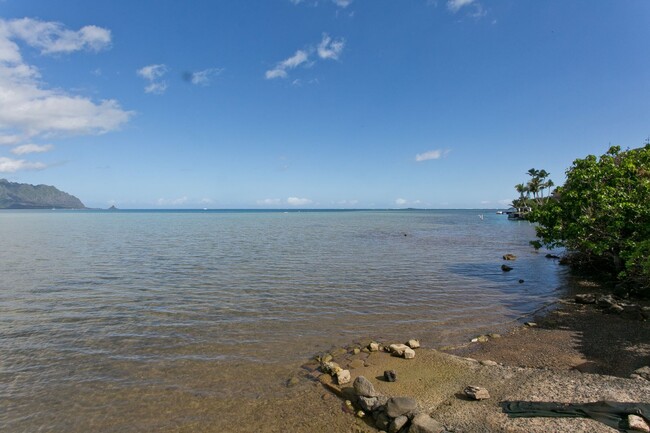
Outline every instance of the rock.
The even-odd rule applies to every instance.
[[[476,400],[481,400],[490,398],[489,392],[484,388],[476,386],[468,386],[463,391],[465,395],[471,399]]]
[[[395,355],[399,356],[403,356],[405,350],[410,348],[407,345],[403,344],[391,344],[389,347],[389,351]]]
[[[378,411],[373,413],[373,417],[375,421],[375,426],[380,430],[388,430],[391,421],[385,411]]]
[[[420,348],[421,347],[420,342],[419,340],[415,339],[411,339],[405,344],[408,346],[412,349]]]
[[[297,376],[294,376],[289,379],[288,379],[286,383],[286,387],[290,388],[295,386],[299,384],[300,380]]]
[[[493,339],[497,339],[501,338],[501,335],[497,333],[492,333],[487,335],[489,336],[489,337]]]
[[[641,378],[650,381],[650,366],[644,366],[634,371],[634,375],[635,374]]]
[[[376,397],[380,395],[374,388],[371,382],[363,376],[358,376],[354,381],[353,385],[355,392],[358,396],[371,397]]]
[[[617,305],[617,304],[614,298],[610,295],[605,295],[597,298],[596,301],[598,307],[601,308],[605,309],[610,308],[615,305]]]
[[[366,412],[370,412],[374,410],[378,404],[378,398],[376,397],[367,397],[359,396],[358,399],[358,403],[361,408]]]
[[[368,347],[368,348],[370,351],[371,352],[375,352],[379,351],[379,344],[376,342],[371,342]]]
[[[512,270],[513,268],[507,265],[503,264],[502,266],[501,264],[501,270],[504,272],[508,272]]]
[[[322,360],[321,358],[322,363],[326,363],[331,362],[333,358],[331,354],[325,354],[324,356],[323,354]]]
[[[336,373],[337,381],[339,385],[347,384],[351,381],[351,377],[350,372],[349,370],[340,370],[340,371]]]
[[[560,259],[560,257],[549,253],[545,255],[546,258],[553,259]]]
[[[498,364],[497,362],[490,360],[484,360],[479,362],[481,363],[479,364],[486,366],[497,366]]]
[[[360,410],[358,412],[357,410],[356,416],[360,418],[361,418],[365,417],[366,413],[364,411]]]
[[[625,311],[624,307],[618,304],[613,304],[612,306],[606,309],[606,312],[615,314],[619,314],[624,312]]]
[[[593,304],[596,302],[596,298],[594,294],[578,294],[577,296],[576,294],[574,299],[576,303],[581,304]]]
[[[365,367],[365,363],[364,360],[360,359],[354,359],[349,363],[348,367],[352,369],[362,368]]]
[[[387,370],[385,371],[384,372],[384,379],[388,382],[395,382],[397,378],[397,375],[395,371],[393,370]]]
[[[522,279],[520,279],[518,280],[519,284],[523,284],[525,281]]]
[[[389,433],[396,433],[400,431],[408,421],[408,417],[407,417],[403,415],[396,417],[390,424],[388,432]]]
[[[404,350],[403,357],[406,359],[411,359],[415,358],[415,352],[413,349],[409,348],[408,348]]]
[[[516,256],[513,254],[507,254],[503,255],[503,260],[512,261],[512,260],[516,260]]]
[[[417,404],[416,400],[410,397],[393,397],[388,400],[386,407],[386,411],[389,417],[394,418],[411,412],[417,408]]]
[[[641,432],[650,433],[650,427],[646,421],[641,417],[636,415],[630,414],[627,419],[628,425],[630,430],[641,431]]]
[[[525,322],[524,325],[528,327],[536,327],[537,325],[537,323],[533,322]]]
[[[482,336],[478,336],[476,339],[477,342],[485,342],[489,341],[489,337],[486,335],[480,335]]]
[[[361,350],[360,349],[355,347],[352,351],[353,354],[355,355],[359,354]]]
[[[440,433],[445,430],[443,425],[439,422],[432,418],[426,413],[420,413],[415,415],[411,421],[411,425],[409,428],[408,433]]]
[[[339,365],[334,362],[323,362],[320,367],[322,372],[329,374],[333,376],[337,374],[338,372],[342,370],[342,369]]]

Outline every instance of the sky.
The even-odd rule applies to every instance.
[[[53,185],[80,198],[87,207],[150,208],[503,208],[517,195],[513,185],[527,181],[529,168],[546,169],[557,186],[575,158],[604,154],[610,146],[640,147],[650,135],[650,2],[646,0],[163,0],[0,0],[0,177],[17,182]]]

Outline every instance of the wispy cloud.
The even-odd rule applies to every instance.
[[[339,56],[343,50],[345,45],[345,40],[341,38],[334,40],[327,34],[323,33],[322,39],[317,48],[318,56],[322,59],[330,59],[337,60]]]
[[[46,168],[46,164],[39,162],[31,162],[21,159],[13,159],[5,157],[0,157],[0,173],[13,173],[18,171],[29,170],[40,170]]]
[[[12,149],[11,152],[16,155],[21,155],[35,153],[43,153],[51,150],[55,147],[50,144],[41,145],[35,144],[23,144]]]
[[[288,76],[287,71],[295,68],[308,61],[309,55],[306,51],[302,50],[297,50],[294,55],[278,63],[275,68],[266,71],[265,75],[267,79],[281,78],[285,78]]]
[[[293,206],[301,206],[308,205],[313,203],[313,201],[307,198],[290,197],[288,198],[287,199],[287,204]]]
[[[282,204],[282,200],[281,199],[273,198],[266,198],[268,199],[257,200],[256,204],[263,206],[277,206]]]
[[[475,2],[475,0],[448,0],[447,3],[447,7],[450,11],[454,13],[458,12],[461,8],[468,6]]]
[[[155,202],[159,206],[179,206],[187,203],[189,200],[187,196],[182,197],[170,199],[164,198],[160,198]]]
[[[435,160],[440,159],[446,156],[451,150],[445,150],[439,149],[437,150],[433,150],[422,153],[416,155],[415,160],[417,162],[421,162],[429,160]]]
[[[46,22],[29,18],[3,21],[3,28],[16,38],[22,40],[30,46],[40,49],[42,54],[69,53],[82,50],[89,50],[98,51],[109,47],[111,43],[111,31],[94,25],[85,26],[77,31],[67,29],[59,22]]]
[[[161,79],[167,73],[168,69],[166,65],[162,64],[153,64],[151,65],[145,66],[135,72],[137,74],[148,82],[144,89],[146,93],[159,94],[163,94],[167,88],[167,82]]]
[[[296,51],[294,55],[282,61],[277,63],[275,67],[266,71],[265,74],[266,79],[287,78],[289,71],[300,66],[311,66],[316,62],[310,60],[313,54],[316,53],[318,58],[325,60],[337,60],[345,47],[345,38],[332,39],[327,33],[323,33],[322,40],[316,47],[311,46],[306,49],[300,49]],[[293,80],[293,84],[300,84],[300,81]]]
[[[195,72],[187,72],[183,74],[183,79],[188,82],[195,85],[206,86],[210,84],[211,79],[219,75],[223,72],[223,68],[209,68],[204,70]]]
[[[338,6],[344,8],[348,7],[351,4],[353,0],[331,0]]]
[[[64,54],[76,51],[97,51],[110,47],[111,35],[109,30],[95,26],[86,26],[76,31],[66,29],[61,23],[41,21],[29,18],[6,20],[0,18],[0,144],[13,145],[41,136],[100,134],[115,130],[128,121],[134,113],[123,110],[115,99],[96,102],[87,97],[71,94],[62,89],[48,89],[38,69],[24,60],[18,42],[23,42],[27,47],[39,49],[41,54]],[[46,164],[2,157],[2,171],[9,172],[47,168]],[[18,146],[13,152],[34,153],[34,148]]]

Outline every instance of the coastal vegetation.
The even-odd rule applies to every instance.
[[[512,201],[513,207],[520,208],[531,208],[536,207],[544,203],[545,199],[544,195],[544,191],[548,189],[549,191],[546,198],[550,195],[551,188],[554,186],[554,182],[549,178],[550,173],[543,169],[539,170],[532,167],[527,173],[530,177],[530,179],[526,184],[522,183],[515,185],[516,191],[520,194],[519,198]]]
[[[48,209],[52,208],[63,209],[85,209],[84,204],[76,197],[60,190],[53,186],[43,185],[33,185],[21,183],[10,182],[5,179],[0,179],[0,209]]]
[[[539,205],[533,207],[526,219],[538,223],[536,230],[538,240],[531,242],[537,249],[543,246],[550,248],[566,247],[568,262],[576,267],[602,271],[615,278],[623,292],[650,296],[650,140],[641,148],[623,150],[618,146],[613,146],[601,157],[590,155],[585,158],[575,160],[566,173],[567,177],[565,184],[555,189],[550,197],[534,196]],[[544,173],[528,171],[531,176],[542,177]]]

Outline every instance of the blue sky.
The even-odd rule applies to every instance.
[[[89,207],[152,208],[384,208],[407,207],[444,208],[497,208],[518,196],[512,185],[526,181],[528,168],[546,168],[557,185],[574,159],[607,151],[608,146],[639,147],[650,134],[650,3],[646,0],[577,1],[497,0],[264,0],[252,1],[0,0],[0,177],[19,182],[51,184],[77,196]]]

